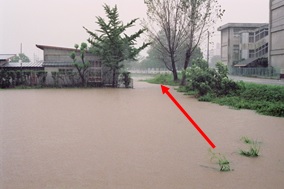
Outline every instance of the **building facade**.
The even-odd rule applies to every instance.
[[[284,74],[284,0],[270,0],[270,34],[269,39],[270,37],[269,52],[269,62],[272,67],[275,67],[281,69],[281,74]]]
[[[44,70],[47,72],[46,83],[51,85],[55,82],[60,82],[60,84],[65,85],[74,85],[74,81],[75,83],[79,82],[80,78],[76,77],[71,77],[73,73],[77,72],[72,59],[70,56],[72,52],[75,52],[77,61],[80,62],[80,51],[72,48],[68,48],[51,46],[43,45],[36,45],[39,49],[43,50],[43,59],[44,57],[43,64]],[[88,52],[86,52],[84,59],[85,61],[90,63],[90,66],[87,71],[88,75],[86,76],[87,82],[97,84],[101,84],[107,82],[103,80],[103,76],[102,78],[103,72],[102,65],[100,59],[96,56]],[[60,79],[56,81],[55,76]]]
[[[239,64],[243,61],[244,66],[248,61],[244,62],[244,61],[249,59],[253,62],[253,59],[259,58],[267,56],[268,50],[268,43],[269,39],[268,34],[269,34],[268,30],[269,26],[267,23],[229,23],[219,27],[218,29],[221,33],[221,61],[226,64],[229,68]]]

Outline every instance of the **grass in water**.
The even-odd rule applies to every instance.
[[[242,138],[241,136],[241,141],[242,141],[246,144],[252,144],[253,142],[254,141],[249,138],[245,136],[243,136]]]
[[[210,149],[209,148],[209,152],[211,155],[210,161],[211,159],[211,161],[216,160],[217,160],[217,162],[220,168],[220,171],[225,172],[226,172],[231,170],[230,165],[230,163],[225,156],[220,153],[216,153],[214,152]]]
[[[257,157],[259,156],[260,148],[260,142],[256,141],[258,140],[253,140],[247,137],[242,137],[241,139],[244,143],[249,145],[249,150],[245,150],[241,149],[240,152],[241,155],[248,157]]]

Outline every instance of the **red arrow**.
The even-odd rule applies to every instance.
[[[162,93],[165,94],[165,92],[168,96],[175,104],[185,116],[193,125],[199,132],[204,138],[211,146],[214,149],[216,146],[214,144],[201,129],[197,124],[184,109],[171,94],[169,91],[169,88],[165,86],[161,85]]]

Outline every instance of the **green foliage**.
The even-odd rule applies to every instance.
[[[178,86],[178,83],[174,81],[173,80],[173,75],[171,74],[167,74],[168,73],[164,74],[159,74],[155,76],[154,77],[154,78],[149,79],[145,80],[150,83],[156,84],[160,84],[174,86]]]
[[[197,92],[199,96],[203,96],[208,94],[212,94],[216,96],[220,96],[231,95],[236,93],[238,94],[241,88],[241,86],[237,83],[227,78],[227,74],[228,70],[227,70],[226,66],[220,63],[217,63],[216,68],[217,69],[209,68],[207,62],[203,60],[197,59],[197,60],[193,62],[193,66],[189,69],[186,70],[187,84],[187,85],[189,89],[197,91]]]
[[[200,101],[207,102],[211,102],[215,97],[216,99],[216,97],[209,93],[203,96],[201,96],[197,99]]]
[[[228,70],[226,66],[221,63],[216,63],[216,69],[208,68],[205,62],[200,60],[195,62],[192,68],[186,70],[187,80],[187,85],[183,88],[183,92],[186,91],[185,93],[189,93],[189,91],[195,91],[200,101],[208,101],[220,104],[221,105],[227,105],[236,109],[247,109],[256,110],[259,114],[270,115],[280,117],[284,117],[284,86],[279,86],[256,84],[240,82],[235,82],[231,80],[227,77]]]
[[[122,61],[129,59],[135,60],[136,57],[140,51],[147,47],[150,43],[143,43],[143,45],[137,48],[135,47],[136,43],[136,39],[140,37],[144,33],[145,29],[141,29],[132,35],[128,36],[125,32],[128,28],[132,27],[138,19],[133,19],[128,23],[124,25],[122,21],[119,20],[119,16],[117,6],[111,8],[107,5],[103,5],[108,21],[101,17],[97,17],[97,24],[99,25],[100,29],[95,33],[91,31],[84,27],[84,28],[90,36],[88,42],[92,45],[91,50],[92,52],[100,57],[104,65],[109,68],[112,73],[112,86],[114,87],[117,82],[117,78],[119,70],[123,67]]]
[[[252,144],[253,142],[253,140],[248,137],[244,136],[242,138],[241,136],[241,141],[242,141],[246,144]]]
[[[125,88],[129,88],[130,86],[131,81],[130,72],[126,71],[125,71],[121,73],[122,77],[123,85],[124,83]]]
[[[230,165],[230,163],[225,156],[220,153],[216,153],[214,152],[210,149],[209,148],[209,152],[211,155],[210,161],[211,159],[211,161],[216,160],[217,160],[217,162],[220,168],[220,171],[225,172],[226,172],[231,170]]]
[[[88,71],[87,73],[89,66],[90,68],[90,64],[89,62],[85,60],[85,55],[87,51],[87,47],[88,48],[86,43],[82,42],[80,46],[80,48],[78,44],[75,44],[74,46],[76,50],[77,51],[73,51],[70,55],[70,57],[73,61],[73,64],[75,67],[81,79],[81,85],[86,87],[87,85],[87,79]],[[79,62],[76,58],[78,50],[79,48],[80,54],[79,52],[80,60]],[[56,79],[54,80],[56,85],[58,84],[56,80],[58,79]],[[53,77],[53,78],[57,78],[55,74]]]
[[[47,72],[46,72],[42,70],[38,71],[29,70],[25,70],[19,71],[21,70],[12,71],[4,70],[0,70],[0,88],[16,88],[20,86],[28,86],[41,87],[45,86]]]
[[[11,58],[11,62],[19,62],[20,59],[22,62],[30,62],[29,56],[28,58],[24,53],[19,53],[19,54]]]
[[[248,83],[247,85],[246,83],[246,89],[241,95],[242,98],[253,101],[259,101],[278,102],[284,102],[284,87],[277,86],[271,85],[265,85]]]
[[[255,157],[259,156],[260,147],[260,143],[256,140],[253,140],[247,137],[242,137],[241,139],[244,143],[249,145],[249,150],[242,150],[241,148],[240,153],[241,155],[249,157]]]

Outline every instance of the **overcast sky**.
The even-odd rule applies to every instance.
[[[20,45],[22,42],[23,48],[23,52],[33,60],[34,55],[42,57],[43,52],[35,47],[35,44],[47,45],[65,47],[73,47],[75,43],[86,42],[88,35],[82,27],[84,26],[91,30],[99,29],[95,23],[97,16],[103,16],[104,12],[102,5],[105,3],[113,6],[117,4],[120,17],[125,23],[134,18],[146,18],[146,7],[143,0],[82,0],[78,1],[72,0],[0,0],[0,54],[8,54],[6,53],[16,54],[20,52]],[[229,22],[252,22],[261,23],[268,22],[269,18],[269,0],[218,0],[224,10],[226,10],[224,17],[216,26],[216,28]],[[216,38],[213,40],[218,40],[219,32],[216,32]],[[140,28],[138,21],[135,30]]]

